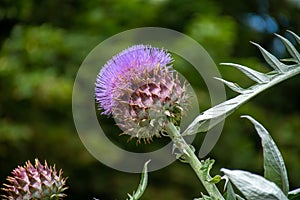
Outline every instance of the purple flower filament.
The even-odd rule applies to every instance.
[[[136,78],[142,73],[146,71],[150,72],[155,68],[161,66],[165,66],[169,65],[172,61],[171,56],[163,50],[149,46],[141,45],[137,45],[129,48],[123,51],[117,55],[107,62],[101,70],[97,77],[96,84],[96,100],[104,110],[103,113],[107,115],[111,114],[113,108],[116,104],[114,98],[119,95],[114,93],[118,91],[115,90],[116,87],[122,88],[126,88],[132,78]]]
[[[99,110],[103,110],[102,114],[109,115],[113,114],[114,118],[117,120],[120,127],[125,129],[124,134],[128,134],[139,139],[143,138],[147,140],[151,139],[153,135],[159,136],[159,132],[163,130],[164,125],[168,122],[170,118],[178,117],[178,112],[181,117],[182,107],[186,101],[185,86],[182,88],[178,79],[177,73],[172,70],[172,60],[171,55],[162,49],[154,48],[148,45],[136,45],[125,50],[115,56],[105,64],[98,74],[96,82],[95,95]]]

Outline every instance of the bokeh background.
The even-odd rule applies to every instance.
[[[37,157],[64,170],[64,175],[69,177],[68,182],[69,187],[67,199],[91,199],[95,197],[103,199],[123,199],[137,187],[140,175],[123,173],[106,167],[91,156],[84,147],[78,136],[73,123],[71,106],[72,96],[72,88],[76,73],[82,61],[94,47],[107,38],[122,31],[138,27],[153,26],[169,28],[185,33],[199,42],[210,54],[216,63],[225,62],[236,62],[264,72],[270,70],[257,49],[248,41],[255,41],[280,58],[287,57],[285,48],[272,33],[280,33],[296,44],[291,35],[286,33],[287,29],[300,34],[300,0],[261,0],[249,1],[227,0],[101,0],[97,1],[75,0],[47,0],[43,1],[31,0],[1,0],[0,6],[0,179],[2,184],[13,168]],[[300,77],[297,76],[263,93],[242,107],[227,119],[220,139],[214,149],[208,156],[216,160],[212,174],[220,174],[220,168],[242,169],[262,174],[262,153],[259,139],[250,123],[238,117],[243,114],[252,115],[268,129],[279,147],[285,159],[292,188],[300,187],[300,130]],[[200,195],[204,190],[189,166],[178,161],[169,166],[149,174],[149,185],[142,199],[191,199]],[[239,83],[243,86],[248,86],[253,83],[236,70],[225,67],[219,67],[223,77]],[[209,97],[204,84],[197,84],[195,89],[198,95],[201,111],[210,107]],[[111,137],[126,142],[126,136],[119,137],[110,121],[106,119],[108,127],[111,127]],[[204,138],[204,134],[199,134],[193,144],[198,148]],[[228,90],[228,97],[232,97],[236,94]],[[202,82],[191,77],[191,82]],[[153,145],[160,144],[158,139]],[[144,149],[140,144],[137,148]],[[135,146],[135,142],[130,143]]]

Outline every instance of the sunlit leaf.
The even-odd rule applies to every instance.
[[[182,134],[183,136],[195,134],[199,132],[205,132],[209,130],[222,121],[229,115],[242,105],[252,98],[271,87],[300,73],[300,63],[291,65],[286,65],[282,63],[274,56],[268,52],[260,46],[258,44],[254,43],[259,48],[266,60],[275,70],[265,74],[258,72],[237,64],[228,63],[228,65],[232,65],[242,71],[250,77],[258,82],[257,84],[253,85],[248,88],[244,89],[236,84],[226,80],[218,78],[217,79],[221,81],[233,90],[241,94],[217,105],[199,114],[193,121],[184,131]]]
[[[299,188],[297,189],[296,189],[292,191],[289,192],[288,195],[289,200],[299,200],[300,198],[300,188]]]
[[[226,189],[225,199],[228,200],[236,200],[236,195],[234,191],[230,181],[229,180],[226,186],[227,191]]]
[[[221,65],[233,66],[234,67],[238,69],[251,79],[256,82],[261,84],[269,82],[271,78],[271,76],[257,71],[242,65],[237,64],[233,63],[221,63]]]
[[[226,85],[232,90],[238,93],[244,93],[248,90],[246,90],[238,85],[238,84],[225,80],[221,78],[215,77],[215,79],[220,81]]]
[[[235,170],[221,169],[221,170],[225,175],[229,177],[230,181],[240,190],[247,200],[288,200],[288,199],[276,184],[270,181],[269,181],[263,177],[246,171],[239,170]]]
[[[286,196],[289,190],[289,185],[286,167],[285,166],[284,161],[278,148],[270,135],[266,129],[259,123],[256,120],[249,116],[243,116],[241,117],[246,118],[249,120],[253,123],[258,134],[260,136],[263,148],[264,160],[264,177],[271,181],[275,183],[281,188]]]
[[[286,70],[286,68],[285,64],[284,64],[278,60],[275,56],[270,53],[258,44],[253,42],[250,42],[253,44],[258,47],[266,61],[271,67],[277,71],[277,72],[282,73]]]
[[[213,198],[203,194],[202,193],[202,197],[198,198],[194,198],[194,200],[215,200]]]
[[[279,60],[282,60],[280,61],[287,62],[291,62],[298,63],[298,61],[294,58],[284,58]]]
[[[299,36],[293,32],[289,30],[287,31],[292,34],[298,43],[299,45],[300,43],[300,36]]]
[[[281,40],[286,47],[288,51],[291,55],[296,61],[300,62],[300,55],[296,49],[291,43],[290,41],[280,35],[276,34],[275,34],[280,40],[281,38]]]

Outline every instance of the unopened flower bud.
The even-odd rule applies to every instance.
[[[7,195],[3,195],[3,200],[34,200],[38,199],[45,200],[57,200],[61,199],[66,196],[63,192],[68,188],[65,185],[66,179],[62,177],[62,169],[57,173],[55,166],[52,167],[47,165],[46,160],[44,165],[41,164],[38,159],[35,159],[35,167],[28,160],[25,166],[20,166],[12,171],[13,176],[7,178],[7,181],[11,184],[4,184],[4,188],[2,190],[6,191]]]

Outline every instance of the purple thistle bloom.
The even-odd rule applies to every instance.
[[[163,50],[143,45],[137,45],[126,49],[114,57],[105,64],[98,75],[96,82],[96,100],[100,105],[100,107],[104,109],[103,114],[108,115],[112,113],[112,109],[117,105],[116,98],[118,98],[120,94],[116,93],[116,87],[125,89],[129,87],[130,81],[133,78],[137,77],[146,71],[150,72],[154,69],[160,66],[161,67],[166,66],[171,64],[172,60],[171,56]]]
[[[171,55],[162,49],[154,48],[148,45],[135,45],[121,52],[106,63],[97,76],[95,92],[95,98],[98,105],[99,109],[103,110],[102,114],[108,115],[113,114],[119,126],[125,129],[124,134],[128,134],[139,139],[151,140],[153,135],[160,136],[159,132],[163,131],[165,124],[170,121],[178,123],[181,118],[181,112],[187,101],[187,95],[185,95],[185,84],[182,88],[177,74],[172,68],[172,60]]]

